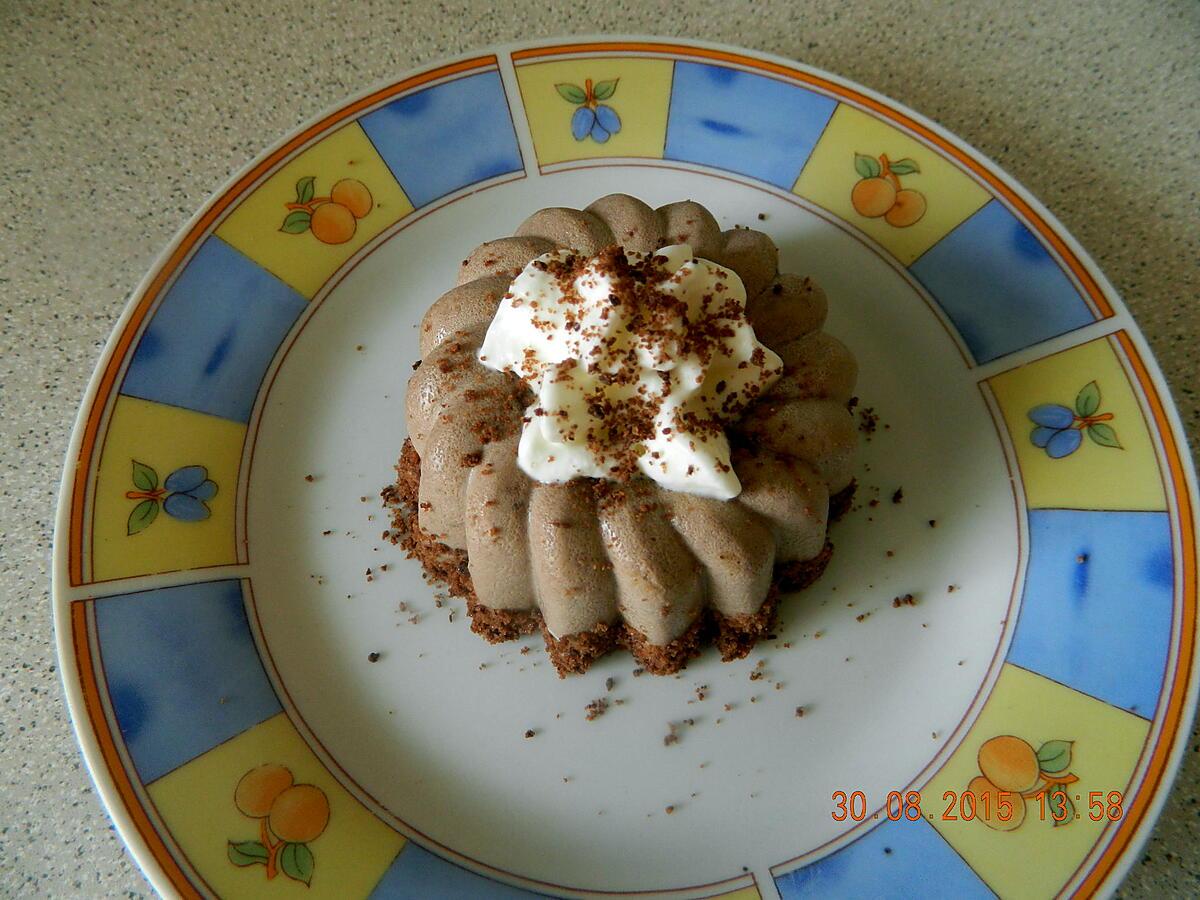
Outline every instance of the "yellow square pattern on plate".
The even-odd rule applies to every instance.
[[[1141,410],[1126,373],[1107,338],[1102,338],[1042,359],[988,380],[998,401],[1016,451],[1029,507],[1038,508],[1137,510],[1159,511],[1166,508],[1164,489],[1151,439]],[[1098,403],[1090,419],[1104,430],[1090,430],[1081,420],[1074,423],[1080,433],[1077,449],[1058,459],[1032,442],[1032,435],[1037,425],[1028,416],[1038,406],[1057,405],[1077,416],[1080,402],[1089,402],[1083,391],[1092,394],[1092,384]],[[1110,446],[1114,437],[1120,446]]]
[[[670,61],[623,58],[588,58],[529,64],[516,67],[517,78],[538,161],[543,166],[566,161],[605,157],[645,157],[659,159],[663,156],[674,64]],[[585,96],[588,80],[592,83],[596,106],[608,106],[620,119],[620,129],[601,144],[588,135],[579,141],[572,134],[572,118],[581,106],[564,97],[560,90],[575,96]],[[599,86],[616,81],[611,94]]]
[[[243,200],[217,229],[218,236],[310,299],[328,278],[356,251],[413,209],[411,202],[358,124],[350,124],[332,133],[284,165]],[[332,197],[335,202],[327,204],[322,198]]]
[[[847,105],[838,106],[793,188],[793,192],[827,209],[875,239],[906,266],[990,200],[990,194],[953,163],[887,123]],[[895,176],[910,203],[904,217],[899,209],[885,213],[883,209],[896,184],[882,176],[882,156],[901,173]],[[859,188],[865,173],[875,180]],[[923,204],[924,212],[914,221],[908,222]]]
[[[1150,724],[1144,720],[1016,666],[1006,664],[982,713],[952,757],[922,792],[922,810],[950,845],[1001,897],[1047,897],[1056,894],[1109,825],[1107,800],[1110,791],[1124,791],[1138,760]],[[1048,803],[1043,820],[1041,802],[1034,797],[1023,801],[1015,792],[1009,795],[1014,802],[1013,814],[1002,830],[977,819],[943,821],[950,791],[961,804],[963,794],[982,770],[1014,789],[1045,783],[1037,769],[1039,757],[1058,777],[1079,779],[1064,786],[1074,808],[1058,812],[1064,823],[1056,826]],[[1089,793],[1098,792],[1106,806],[1095,811],[1102,821],[1092,821]],[[953,814],[962,816],[957,802]]]
[[[385,825],[339,785],[303,742],[282,712],[148,785],[150,796],[177,843],[185,848],[191,864],[220,897],[344,897],[367,896],[405,843],[405,838]],[[262,853],[253,844],[261,842],[262,820],[242,812],[240,805],[255,815],[270,806],[269,823],[288,837],[301,839],[306,851],[291,851],[296,858],[285,868],[281,849],[270,872],[265,864],[247,861]],[[305,861],[312,861],[309,890],[287,874]],[[290,783],[304,787],[271,803],[281,786]],[[244,775],[258,768],[259,772],[239,788]]]
[[[234,520],[238,471],[246,428],[243,424],[181,408],[120,395],[115,404],[96,480],[93,525],[92,579],[97,581],[236,563]],[[215,488],[193,489],[194,498],[172,500],[166,485],[172,474],[186,468],[200,481],[211,481]],[[187,517],[203,514],[202,503],[210,515],[201,519]],[[204,467],[204,475],[189,467]]]

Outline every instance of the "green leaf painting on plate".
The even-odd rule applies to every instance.
[[[593,89],[593,97],[597,100],[605,100],[610,98],[615,92],[619,79],[603,80],[596,83]]]
[[[1071,761],[1071,753],[1073,742],[1061,740],[1046,741],[1038,750],[1036,756],[1041,771],[1050,774],[1057,774],[1065,771],[1069,768]]]
[[[257,864],[266,865],[269,857],[267,850],[260,841],[245,841],[243,842],[228,842],[227,847],[228,858],[235,866],[244,867]]]
[[[298,843],[288,843],[283,848],[280,854],[280,868],[288,877],[306,884],[310,884],[315,866],[314,856],[306,844]]]
[[[155,470],[149,466],[136,460],[132,460],[132,480],[135,487],[141,491],[153,491],[158,488],[158,476]]]
[[[131,512],[127,521],[127,535],[134,535],[144,530],[152,524],[157,517],[159,510],[158,501],[151,499],[145,499],[138,503]]]
[[[280,229],[282,231],[289,234],[298,234],[306,231],[310,228],[311,222],[311,214],[304,210],[294,210],[286,216]]]
[[[315,176],[305,176],[298,180],[296,186],[296,202],[299,204],[307,204],[312,200],[315,193]]]
[[[881,173],[881,167],[879,161],[870,156],[862,154],[856,154],[854,163],[856,172],[863,178],[871,178],[878,177]]]
[[[1096,381],[1092,381],[1083,387],[1077,395],[1075,402],[1075,410],[1078,417],[1085,418],[1094,415],[1099,408],[1101,397],[1099,388]]]
[[[587,95],[583,88],[573,84],[563,83],[555,85],[556,90],[562,98],[573,104],[583,104],[588,100]]]

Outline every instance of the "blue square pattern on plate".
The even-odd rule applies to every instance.
[[[1162,686],[1170,641],[1173,606],[1173,560],[1169,515],[1164,512],[1036,510],[1030,511],[1030,550],[1024,595],[1008,661],[1147,719],[1152,718]]]
[[[414,206],[419,207],[464,186],[524,168],[507,101],[498,73],[490,71],[447,82],[407,95],[359,119],[360,124]]]
[[[1066,274],[1031,231],[999,202],[992,199],[914,262],[909,270],[923,284],[952,321],[978,363],[986,362],[1091,323],[1095,316]]]
[[[481,876],[446,861],[410,841],[401,851],[370,895],[371,900],[421,900],[435,897],[444,900],[475,900],[479,898],[496,898],[500,900],[515,900],[540,896]]]
[[[784,900],[805,897],[852,898],[901,898],[924,897],[969,898],[979,897],[994,898],[994,894],[927,822],[922,820],[888,821],[874,828],[850,844],[823,859],[775,878],[776,887]]]
[[[100,598],[94,604],[98,641],[111,703],[122,735],[141,781],[147,784],[282,710],[260,661],[245,614],[240,583],[231,579]]]
[[[281,342],[306,305],[305,298],[215,235],[205,240],[161,302],[140,339],[121,389],[122,394],[185,408],[247,423],[264,373]]]
[[[720,66],[677,61],[674,71],[664,158],[697,163],[748,175],[790,191],[836,106],[835,101],[799,87],[775,79]]]

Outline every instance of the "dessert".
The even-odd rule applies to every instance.
[[[393,537],[421,562],[428,576],[465,599],[474,631],[494,642],[541,630],[558,674],[582,672],[604,653],[622,645],[652,674],[676,673],[711,639],[725,660],[741,657],[772,628],[780,593],[805,587],[821,574],[832,552],[827,524],[849,505],[857,432],[848,408],[858,369],[848,348],[822,331],[828,301],[809,279],[778,272],[778,250],[767,235],[744,227],[722,232],[709,211],[691,200],[653,209],[629,195],[610,195],[581,210],[548,207],[533,214],[509,237],[484,243],[462,262],[457,285],[432,304],[419,327],[421,360],[409,380],[406,401],[408,433],[394,483],[383,491],[393,514]]]

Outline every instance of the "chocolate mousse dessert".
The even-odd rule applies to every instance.
[[[461,263],[457,285],[432,304],[420,326],[421,361],[409,380],[406,404],[408,434],[397,467],[398,480],[382,492],[393,516],[393,538],[419,560],[430,577],[465,599],[474,631],[492,642],[540,631],[559,675],[582,672],[604,653],[624,646],[649,673],[674,674],[711,641],[726,661],[744,656],[772,628],[781,592],[803,589],[821,575],[831,555],[827,524],[849,505],[857,432],[848,407],[858,370],[847,347],[821,330],[828,310],[824,292],[807,278],[778,272],[778,249],[767,235],[744,227],[722,232],[707,208],[689,200],[654,209],[628,195],[610,195],[581,210],[550,207],[534,213],[511,236],[483,244]]]

